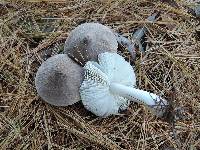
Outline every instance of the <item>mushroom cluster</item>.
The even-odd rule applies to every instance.
[[[129,105],[130,101],[141,103],[149,108],[158,116],[162,116],[166,109],[167,101],[154,94],[136,88],[136,79],[134,71],[131,65],[122,57],[116,53],[118,46],[117,38],[111,29],[98,23],[86,23],[79,26],[72,31],[65,43],[64,54],[58,54],[46,60],[39,68],[36,74],[35,83],[37,91],[41,98],[52,105],[61,106],[66,106],[71,105],[81,100],[85,108],[98,116],[104,117],[115,114],[118,114],[120,110],[125,110]]]
[[[66,106],[71,105],[79,101],[80,101],[80,97],[79,90],[83,77],[83,68],[79,65],[83,65],[89,60],[97,60],[98,54],[105,52],[117,52],[118,43],[112,30],[105,26],[97,23],[84,23],[75,28],[70,34],[65,43],[64,52],[66,54],[59,54],[51,57],[42,63],[38,70],[36,74],[35,83],[36,89],[38,93],[42,98],[42,99],[51,104],[57,106]]]

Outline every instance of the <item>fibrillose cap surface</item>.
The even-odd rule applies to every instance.
[[[39,68],[36,75],[35,82],[36,88],[38,93],[42,98],[42,99],[51,104],[57,106],[64,106],[71,105],[79,101],[80,100],[79,89],[82,82],[82,75],[83,71],[82,67],[77,64],[70,58],[65,54],[58,54],[48,59],[44,62],[42,64]]]
[[[98,54],[106,52],[113,52],[113,53],[117,52],[118,44],[115,36],[112,30],[109,28],[101,24],[97,23],[84,23],[75,28],[70,34],[65,43],[64,53],[68,54],[71,57],[75,57],[76,61],[83,65],[88,61],[97,61],[97,58]]]

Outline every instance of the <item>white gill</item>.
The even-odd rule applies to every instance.
[[[115,53],[110,53],[106,52],[99,55],[98,59],[99,63],[90,61],[86,63],[84,67],[85,71],[84,80],[80,88],[80,93],[82,101],[85,107],[90,111],[96,115],[104,117],[114,114],[118,114],[119,110],[125,110],[128,106],[130,101],[141,103],[148,107],[153,112],[158,116],[162,116],[165,111],[166,105],[167,105],[167,101],[161,98],[155,94],[135,88],[136,82],[135,74],[133,69],[131,65],[127,62],[119,55]]]

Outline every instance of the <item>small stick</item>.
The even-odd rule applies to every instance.
[[[140,50],[143,52],[144,52],[144,47],[143,49],[142,42],[140,42],[144,39],[145,35],[146,31],[147,33],[147,28],[144,26],[140,28],[135,31],[132,36],[132,40],[131,41],[127,38],[117,33],[115,33],[116,39],[117,37],[118,44],[119,44],[127,48],[127,49],[131,55],[133,59],[134,60],[135,60],[136,54],[136,48],[138,44]],[[148,21],[155,22],[156,18],[158,18],[158,17],[160,13],[158,12],[153,14],[147,18]]]

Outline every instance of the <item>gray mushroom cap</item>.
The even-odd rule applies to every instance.
[[[44,62],[42,64],[39,68],[36,74],[35,83],[38,94],[42,97],[42,99],[51,104],[57,106],[64,106],[71,105],[79,101],[80,100],[79,89],[82,82],[83,72],[83,68],[77,64],[70,58],[65,54],[58,54],[48,59]]]
[[[70,34],[65,43],[64,52],[66,54],[73,58],[78,62],[83,65],[88,61],[97,61],[98,54],[106,52],[112,52],[116,53],[117,52],[118,44],[116,37],[111,29],[101,24],[97,23],[84,23],[75,28]]]

